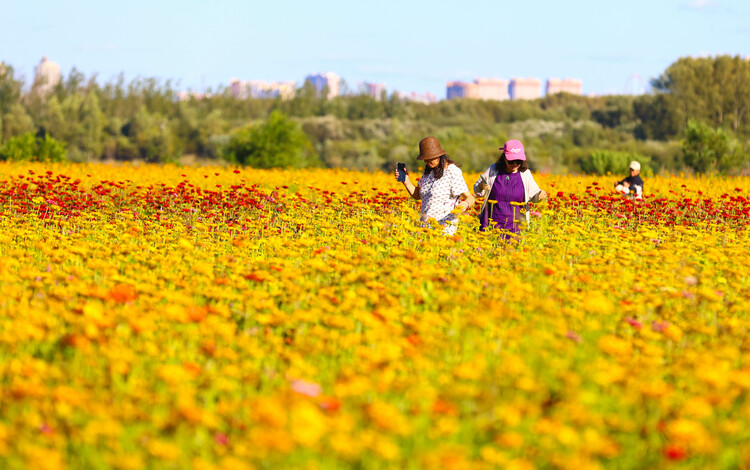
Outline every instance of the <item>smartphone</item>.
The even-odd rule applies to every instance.
[[[406,178],[406,167],[405,163],[401,162],[397,163],[398,176],[397,181],[402,182],[404,182]]]

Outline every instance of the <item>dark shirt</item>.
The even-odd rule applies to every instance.
[[[629,183],[631,189],[635,186],[640,186],[643,191],[644,187],[644,183],[640,175],[636,175],[634,176],[629,176],[620,181],[616,182],[615,186],[622,184],[626,182]]]

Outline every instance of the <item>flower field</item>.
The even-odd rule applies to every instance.
[[[531,225],[518,241],[504,241],[497,233],[477,231],[474,217],[464,216],[456,236],[445,237],[438,228],[417,226],[418,207],[392,175],[334,170],[267,170],[157,166],[1,164],[0,169],[0,464],[7,469],[102,468],[140,469],[403,468],[745,468],[750,462],[750,337],[750,237],[748,233],[750,177],[647,177],[645,200],[633,202],[612,193],[613,177],[534,175],[550,199],[534,207]],[[478,175],[465,174],[470,187]]]

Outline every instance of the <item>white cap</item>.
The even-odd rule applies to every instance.
[[[629,168],[635,170],[640,170],[641,166],[639,162],[637,161],[631,161]]]

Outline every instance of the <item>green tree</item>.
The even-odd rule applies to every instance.
[[[150,162],[161,162],[171,160],[177,157],[182,153],[182,149],[178,147],[178,143],[171,128],[167,117],[158,113],[149,113],[145,106],[140,108],[132,120],[123,126],[122,133],[128,139],[118,139],[118,146],[122,148],[123,153],[118,153],[119,158],[141,158]]]
[[[315,88],[311,83],[306,81],[301,87],[297,89],[293,98],[287,101],[279,99],[274,102],[274,110],[277,110],[287,115],[300,117],[322,115],[322,110],[324,105],[323,98],[319,96]]]
[[[173,120],[176,137],[179,138],[186,152],[206,157],[216,158],[218,150],[215,146],[214,140],[216,136],[223,135],[227,130],[228,125],[224,117],[221,109],[213,109],[204,116],[201,109],[187,101],[181,101],[177,108],[177,113]]]
[[[30,132],[32,133],[36,131],[33,120],[26,111],[24,107],[20,102],[13,103],[8,112],[2,116],[2,125],[3,123],[2,134],[3,140],[7,140],[8,138]]]
[[[750,61],[737,57],[725,56],[695,58],[689,57],[680,59],[668,67],[665,73],[651,83],[656,92],[667,95],[672,109],[677,115],[678,121],[686,125],[689,119],[709,123],[714,127],[727,127],[736,132],[750,133],[748,122],[748,114],[750,110]]]
[[[682,145],[683,159],[686,165],[692,168],[698,173],[727,172],[738,169],[747,164],[748,158],[738,142],[730,136],[724,129],[718,128],[714,129],[710,126],[691,119],[688,123]]]
[[[633,98],[629,96],[612,96],[607,98],[606,105],[603,109],[597,109],[591,112],[591,118],[600,124],[605,127],[614,128],[630,123],[634,120],[633,102]]]
[[[0,61],[0,116],[10,112],[13,105],[20,102],[21,97],[22,81],[14,79],[14,69],[10,66]]]
[[[652,139],[661,140],[667,140],[679,134],[680,125],[678,122],[678,114],[675,110],[677,104],[668,95],[662,94],[648,94],[637,97],[633,103],[634,115],[639,123],[635,126],[634,133],[635,138],[642,140],[648,140]]]
[[[78,118],[77,135],[76,143],[81,153],[85,160],[97,159],[101,157],[104,149],[104,130],[106,118],[100,108],[98,96],[93,90],[89,90],[84,99],[80,107]]]
[[[229,161],[258,168],[291,167],[305,167],[315,165],[319,162],[312,145],[298,124],[290,120],[278,111],[274,111],[269,116],[267,120],[257,125],[239,130],[233,134],[222,152]]]
[[[48,101],[41,115],[38,119],[38,123],[48,132],[54,137],[67,140],[70,136],[71,132],[68,132],[68,128],[73,120],[66,117],[61,103],[57,96],[53,94]]]

